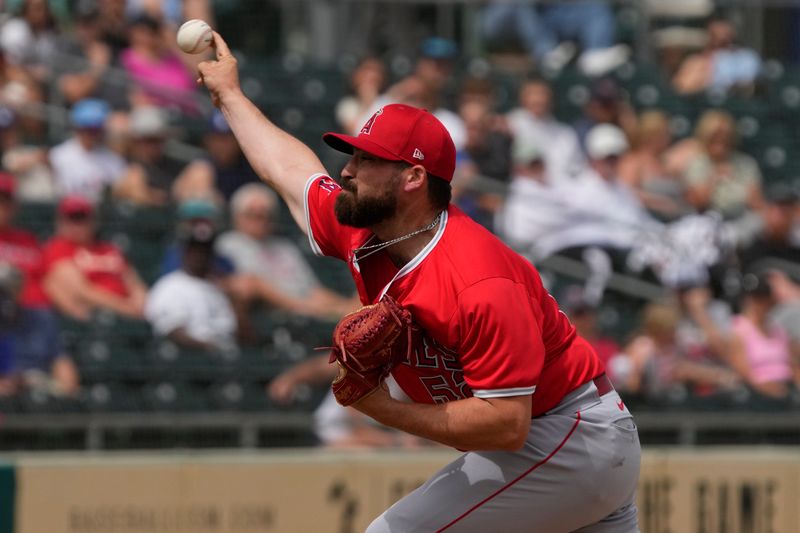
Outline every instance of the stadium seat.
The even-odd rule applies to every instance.
[[[113,382],[106,383],[96,383],[86,388],[86,397],[87,409],[91,412],[136,413],[143,411],[143,400],[141,392],[136,388],[124,384]]]
[[[145,367],[141,349],[129,347],[126,343],[113,340],[91,339],[78,343],[72,354],[79,368],[80,375],[85,382],[93,382],[114,379],[144,379],[149,373],[149,369]]]
[[[20,411],[31,414],[60,413],[79,413],[85,411],[85,405],[81,396],[71,397],[61,396],[57,396],[45,390],[36,388],[27,390],[21,393],[19,397]]]
[[[147,409],[157,412],[199,412],[208,410],[209,406],[202,388],[186,382],[168,381],[159,381],[145,386],[143,390],[144,404]]]
[[[241,354],[236,350],[221,350],[215,353],[179,348],[170,342],[164,340],[155,342],[149,351],[147,361],[154,375],[186,380],[211,380],[218,379],[223,376],[236,375],[241,371]]]
[[[270,410],[270,403],[264,385],[256,382],[225,381],[212,384],[208,391],[211,407],[217,410],[228,411],[240,411],[262,412]]]

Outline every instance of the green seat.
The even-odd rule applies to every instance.
[[[62,397],[56,396],[42,389],[30,389],[20,394],[19,401],[22,412],[36,414],[79,413],[85,411],[85,404],[83,400],[80,396],[74,397]]]
[[[144,407],[148,410],[158,412],[200,412],[208,410],[209,406],[203,389],[197,385],[176,381],[160,381],[145,385],[143,392]]]
[[[111,379],[143,379],[149,372],[144,363],[144,357],[141,349],[132,348],[123,342],[99,339],[89,339],[79,343],[72,353],[79,368],[82,378],[86,381],[101,381]]]
[[[231,350],[215,352],[202,351],[180,348],[168,341],[162,341],[155,342],[148,354],[147,362],[154,375],[161,376],[169,376],[177,379],[210,381],[219,379],[226,376],[235,376],[241,372],[242,354],[236,350]]]
[[[271,347],[251,347],[243,350],[242,354],[241,369],[241,375],[246,377],[250,380],[267,381],[273,378],[293,365],[298,361],[287,356],[286,350],[278,349]]]
[[[97,383],[86,388],[86,397],[87,409],[91,412],[135,413],[143,411],[143,400],[141,392],[138,388],[123,384],[114,382]]]
[[[246,411],[257,412],[268,411],[271,407],[264,384],[255,382],[226,381],[213,384],[208,390],[209,400],[210,405],[216,410],[241,412]]]

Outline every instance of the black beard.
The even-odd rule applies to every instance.
[[[381,196],[358,199],[355,193],[345,189],[336,197],[334,208],[336,218],[341,224],[358,228],[366,228],[374,226],[393,217],[397,209],[397,200],[392,188],[388,188]]]

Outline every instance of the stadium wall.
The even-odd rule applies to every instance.
[[[363,531],[371,519],[455,456],[448,451],[338,453],[301,451],[227,455],[215,454],[101,455],[19,456],[8,461],[9,467],[0,466],[0,533],[173,533],[326,532],[343,533]],[[640,519],[643,533],[689,532],[706,533],[791,533],[800,531],[800,453],[774,449],[735,449],[688,451],[670,449],[646,451],[639,493]]]

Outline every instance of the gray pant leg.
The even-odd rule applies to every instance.
[[[534,419],[526,446],[519,452],[469,452],[441,470],[422,486],[395,504],[369,526],[367,533],[443,532],[475,532],[496,531],[506,533],[565,533],[583,528],[593,533],[612,531],[616,533],[633,533],[638,531],[634,495],[639,469],[640,450],[637,432],[627,409],[618,407],[619,398],[614,392],[599,399],[592,385],[593,400],[586,394],[572,400],[581,404],[581,420],[574,414],[573,405],[563,405],[564,410]]]

